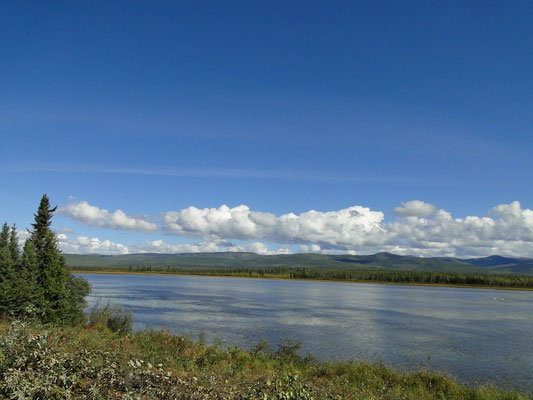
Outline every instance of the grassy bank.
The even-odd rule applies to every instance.
[[[122,334],[114,333],[102,325],[70,327],[55,327],[5,321],[0,324],[0,397],[18,399],[57,399],[76,398],[99,399],[315,399],[477,399],[529,399],[527,395],[491,387],[467,387],[443,376],[426,372],[407,374],[397,372],[379,364],[347,362],[321,363],[309,357],[303,359],[296,351],[298,346],[291,342],[283,342],[275,352],[262,343],[251,351],[205,344],[184,336],[177,336],[161,331],[146,331]]]
[[[533,290],[533,277],[514,275],[493,275],[445,273],[417,271],[379,271],[373,270],[369,271],[351,270],[323,270],[300,268],[246,269],[217,269],[195,268],[155,267],[131,267],[123,269],[107,269],[99,267],[89,268],[70,268],[74,272],[101,273],[132,274],[166,274],[204,276],[237,277],[273,279],[315,280],[328,281],[372,283],[404,284],[438,286],[475,287],[502,289],[512,289]]]

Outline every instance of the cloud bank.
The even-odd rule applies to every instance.
[[[97,254],[113,255],[122,254],[127,254],[130,252],[127,246],[107,240],[101,240],[96,237],[91,238],[84,236],[79,236],[75,239],[69,239],[67,235],[62,233],[62,234],[57,235],[58,243],[62,251],[66,253]]]
[[[236,244],[229,242],[210,242],[175,244],[171,244],[161,240],[147,241],[143,243],[129,246],[107,240],[102,240],[97,237],[90,238],[85,236],[79,236],[75,238],[70,238],[65,234],[62,233],[57,235],[59,246],[64,253],[113,255],[144,253],[190,253],[230,251],[237,252],[251,252],[264,255],[269,254],[287,254],[291,252],[288,249],[283,247],[275,250],[269,250],[265,244],[259,242]]]
[[[143,232],[159,232],[167,235],[204,240],[201,244],[169,244],[161,240],[150,241],[128,248],[129,253],[133,250],[146,252],[251,251],[263,254],[271,252],[287,252],[289,247],[299,251],[361,253],[388,251],[400,254],[411,254],[423,256],[447,256],[470,257],[494,254],[526,256],[533,256],[533,210],[523,209],[518,201],[493,207],[485,217],[470,216],[455,219],[450,213],[431,204],[418,200],[403,203],[393,210],[389,221],[385,221],[385,213],[358,205],[339,210],[325,212],[312,210],[298,214],[292,213],[279,215],[251,210],[247,205],[240,205],[232,208],[225,205],[215,208],[202,208],[190,207],[177,211],[169,211],[153,217],[132,217],[119,210],[112,213],[82,201],[72,203],[60,208],[61,214],[85,225]],[[90,241],[76,244],[87,249],[105,248],[109,251],[122,251],[118,244],[106,241]],[[262,241],[278,245],[278,249],[270,250]],[[233,244],[234,240],[250,243]]]
[[[58,212],[60,215],[64,215],[84,225],[115,229],[132,230],[142,232],[153,232],[158,229],[157,225],[148,221],[144,218],[127,216],[123,211],[119,209],[112,213],[105,209],[101,209],[91,205],[85,201],[81,201],[68,204],[65,206],[59,207]]]

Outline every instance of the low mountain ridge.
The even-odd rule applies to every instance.
[[[119,255],[98,255],[64,254],[69,267],[76,270],[91,269],[127,269],[131,267],[155,267],[200,268],[250,269],[291,268],[377,270],[411,270],[450,273],[511,274],[528,275],[533,276],[533,259],[505,257],[496,255],[481,258],[463,259],[448,257],[436,257],[426,258],[414,256],[405,256],[384,252],[371,255],[331,255],[311,253],[303,253],[284,255],[263,255],[246,252],[218,252],[214,253],[186,253],[170,254],[150,253]]]

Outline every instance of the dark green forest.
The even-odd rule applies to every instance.
[[[118,273],[126,271],[130,273],[156,273],[186,275],[215,276],[286,279],[349,281],[354,282],[374,282],[404,284],[455,285],[481,286],[505,288],[516,288],[533,289],[533,277],[514,275],[461,274],[457,273],[444,273],[424,271],[391,271],[369,270],[335,270],[300,268],[240,269],[221,269],[197,268],[157,267],[151,266],[135,267],[131,266],[126,269],[116,270]],[[91,267],[81,269],[73,268],[73,271],[101,272],[105,271],[114,272],[111,270]]]
[[[428,271],[441,273],[478,274],[496,274],[533,276],[533,259],[518,257],[503,257],[495,255],[487,257],[466,259],[447,257],[422,257],[398,255],[385,252],[369,255],[329,254],[318,254],[312,253],[273,255],[263,255],[246,252],[215,252],[213,253],[196,253],[164,254],[152,253],[119,255],[71,254],[64,255],[70,268],[81,269],[97,268],[115,270],[133,267],[158,267],[225,269],[260,269],[295,268],[341,270]]]
[[[5,315],[11,317],[35,317],[46,323],[76,324],[84,320],[85,297],[90,291],[90,286],[85,279],[73,275],[69,272],[66,262],[59,249],[55,235],[51,228],[51,220],[56,208],[52,208],[47,196],[43,194],[29,237],[24,243],[22,251],[19,247],[16,226],[9,227],[6,221],[3,226],[0,235],[0,315]]]

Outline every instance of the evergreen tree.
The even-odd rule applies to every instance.
[[[35,219],[31,236],[25,243],[21,256],[19,247],[16,228],[15,224],[11,229],[5,222],[0,233],[0,314],[19,316],[26,314],[29,306],[33,306],[38,312],[44,322],[72,324],[82,322],[84,318],[83,310],[86,304],[85,298],[90,291],[90,286],[85,279],[72,276],[67,267],[66,262],[59,249],[55,235],[51,228],[51,219],[56,209],[51,207],[47,196],[43,194]]]
[[[83,319],[83,309],[85,305],[85,296],[90,292],[90,287],[86,281],[81,278],[74,278],[68,270],[66,262],[59,249],[55,235],[51,228],[51,219],[57,207],[51,207],[46,193],[42,198],[37,212],[35,216],[31,238],[37,266],[37,281],[40,292],[34,293],[40,302],[44,322],[51,322],[76,323]]]
[[[16,225],[14,224],[11,228],[8,247],[12,259],[13,265],[17,265],[17,264],[19,260],[20,252],[18,242],[18,237],[16,229]]]
[[[28,239],[26,240],[24,245],[17,276],[18,280],[19,295],[17,301],[20,312],[26,312],[27,307],[31,305],[38,312],[42,312],[44,309],[44,304],[43,289],[38,283],[39,273],[39,269],[36,252],[32,241]]]
[[[44,299],[44,318],[46,322],[62,321],[66,319],[66,312],[69,307],[68,300],[68,290],[67,285],[69,274],[64,258],[60,253],[54,233],[50,230],[46,233],[43,250],[43,253],[40,258],[41,286],[42,284]]]
[[[6,221],[3,225],[2,230],[0,233],[0,249],[6,248],[8,247],[9,239],[9,227]]]
[[[14,224],[9,233],[7,245],[5,240],[6,234],[5,226],[2,235],[2,247],[0,250],[0,265],[2,265],[2,270],[0,276],[0,313],[7,314],[14,316],[19,316],[25,313],[25,308],[31,304],[35,305],[36,295],[39,291],[37,287],[37,282],[35,278],[35,273],[30,274],[28,269],[24,267],[20,255],[16,227]],[[36,262],[34,253],[31,261],[26,253],[25,258],[25,263],[31,262],[34,264],[33,270],[35,271]],[[25,248],[25,253],[29,250]]]
[[[89,294],[91,289],[90,285],[86,279],[69,274],[67,282],[67,288],[68,298],[67,300],[68,308],[65,321],[72,325],[82,323],[85,321],[85,315],[83,311],[87,304],[85,298]]]
[[[12,278],[14,265],[9,247],[9,240],[10,232],[8,224],[4,222],[0,236],[0,315],[9,313],[12,301],[13,289],[13,282]]]
[[[27,278],[27,280],[33,282],[33,286],[37,286],[39,275],[39,267],[37,257],[34,246],[32,241],[28,239],[25,242],[21,259],[21,263],[20,267],[24,274]]]
[[[31,235],[31,239],[33,242],[38,259],[42,264],[42,257],[44,256],[44,252],[47,235],[51,230],[51,218],[58,207],[50,207],[49,197],[45,193],[40,202],[37,214],[34,214],[35,219],[35,223],[32,224],[33,230]]]

